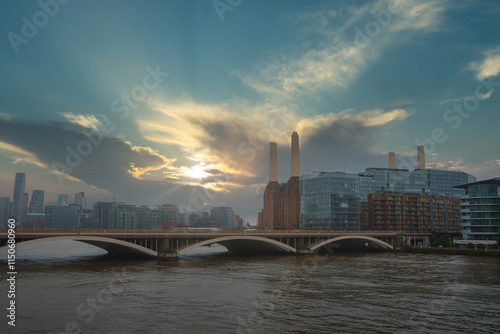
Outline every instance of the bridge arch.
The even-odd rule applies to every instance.
[[[105,250],[111,254],[126,254],[137,255],[158,256],[157,252],[146,247],[122,240],[112,238],[88,236],[73,236],[63,236],[47,237],[25,241],[16,243],[19,245],[31,245],[43,242],[68,240],[72,240],[81,242],[92,245]]]
[[[341,236],[329,239],[318,243],[311,246],[310,249],[314,251],[328,244],[333,243],[339,241],[352,239],[350,240],[362,240],[367,242],[370,244],[378,246],[385,249],[393,249],[393,246],[379,239],[368,236],[356,235],[358,236]]]
[[[256,253],[262,252],[263,253],[269,252],[288,253],[296,253],[296,249],[293,247],[278,241],[272,239],[256,236],[249,236],[240,235],[236,236],[227,236],[210,239],[195,243],[177,250],[178,254],[181,255],[189,251],[202,246],[216,243],[228,248],[229,251]]]

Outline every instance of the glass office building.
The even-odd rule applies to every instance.
[[[476,181],[475,177],[464,172],[427,169],[417,169],[413,171],[402,169],[368,168],[363,172],[356,174],[337,172],[318,172],[300,177],[300,221],[301,229],[346,230],[360,230],[360,210],[367,201],[368,194],[378,192],[388,191],[398,193],[410,193],[436,195],[454,198],[459,198],[465,194],[464,190],[453,186]]]
[[[500,178],[486,180],[460,185],[456,187],[465,190],[465,195],[461,197],[460,210],[461,217],[462,236],[462,240],[455,240],[455,244],[459,247],[465,247],[468,243],[490,245],[495,244],[500,235]]]

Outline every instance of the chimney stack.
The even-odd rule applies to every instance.
[[[291,137],[291,177],[299,177],[300,175],[299,151],[299,136],[297,132],[293,132],[293,133]]]
[[[388,156],[389,158],[389,167],[390,169],[394,169],[396,168],[395,161],[395,152],[389,152]]]
[[[418,169],[425,169],[425,157],[424,146],[417,146],[417,153]]]
[[[275,142],[271,142],[270,145],[270,163],[269,178],[269,182],[276,182],[278,181],[277,172],[277,145]]]

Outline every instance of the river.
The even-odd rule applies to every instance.
[[[16,305],[16,327],[7,325],[7,292],[9,288],[4,278],[0,294],[2,314],[0,333],[254,333],[500,333],[500,262],[499,258],[464,256],[394,253],[364,253],[301,257],[297,256],[229,257],[222,246],[202,247],[174,261],[138,260],[111,260],[96,248],[71,241],[64,241],[17,248]],[[1,262],[5,278],[8,272],[6,262]]]

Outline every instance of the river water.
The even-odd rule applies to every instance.
[[[341,254],[309,257],[281,256],[255,257],[231,257],[222,246],[202,247],[173,261],[112,260],[102,255],[101,250],[72,241],[64,241],[23,247],[18,245],[16,292],[16,327],[7,325],[7,282],[2,280],[0,295],[2,313],[0,333],[366,333],[500,333],[500,258],[486,257],[392,253]],[[4,274],[7,278],[7,263],[1,262]]]

